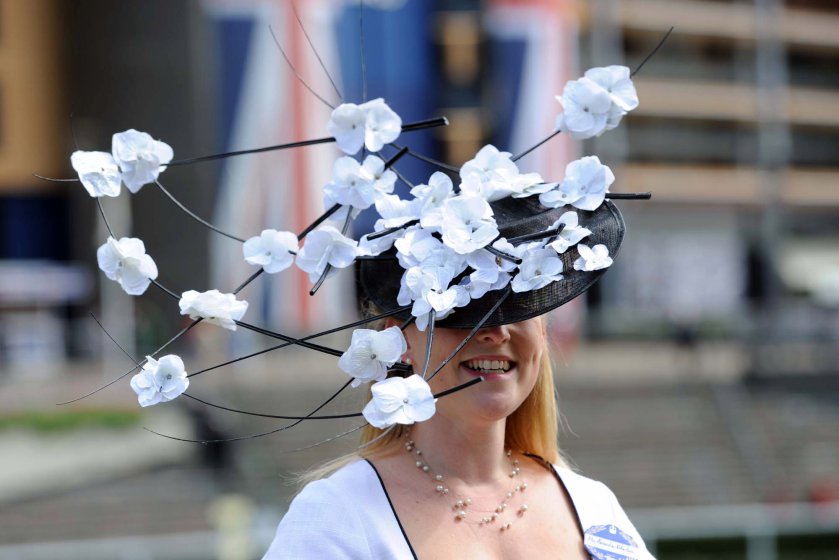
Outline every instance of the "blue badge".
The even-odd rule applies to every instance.
[[[593,558],[599,560],[635,560],[637,556],[638,546],[630,535],[613,525],[591,526],[586,530],[584,536],[584,546]]]

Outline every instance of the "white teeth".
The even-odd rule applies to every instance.
[[[510,370],[510,362],[505,360],[468,360],[466,363],[467,367],[474,370],[491,371],[499,371],[504,372]]]

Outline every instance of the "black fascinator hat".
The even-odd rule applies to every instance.
[[[563,265],[562,279],[535,290],[509,294],[485,321],[481,321],[504,294],[503,290],[491,291],[436,323],[441,327],[470,329],[479,324],[488,327],[518,322],[544,314],[568,302],[589,289],[607,269],[588,271],[574,269],[573,265],[579,254],[575,245],[559,255]],[[616,205],[606,199],[594,212],[569,207],[547,208],[539,202],[538,197],[518,198],[509,197],[490,203],[501,236],[514,244],[536,238],[546,239],[544,234],[566,212],[577,212],[579,223],[591,231],[584,241],[590,245],[604,245],[612,257],[617,254],[625,233],[625,223]],[[356,265],[357,290],[363,308],[367,302],[372,303],[378,312],[391,314],[400,319],[409,319],[412,313],[396,303],[404,270],[396,259],[394,248],[385,255],[393,258],[358,261]]]

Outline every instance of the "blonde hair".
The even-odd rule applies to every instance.
[[[538,456],[551,463],[558,464],[562,463],[558,442],[558,409],[552,365],[546,343],[536,382],[533,389],[523,402],[506,420],[505,444],[507,448]],[[326,477],[342,467],[359,459],[386,454],[403,445],[403,438],[408,427],[403,425],[396,425],[384,430],[368,425],[362,429],[359,450],[332,460],[306,472],[298,478],[298,482],[303,484]]]

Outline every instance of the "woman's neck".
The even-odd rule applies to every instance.
[[[446,474],[447,478],[456,478],[468,484],[490,484],[508,475],[510,459],[505,455],[505,420],[489,423],[464,425],[461,423],[455,424],[439,414],[430,420],[413,426],[409,438],[414,441],[416,448],[422,450],[424,460],[437,472]]]

